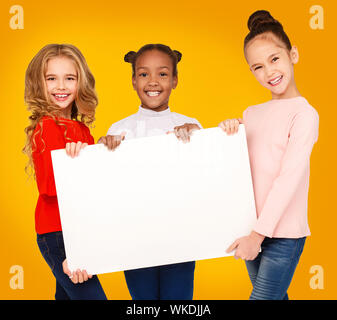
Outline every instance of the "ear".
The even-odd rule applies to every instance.
[[[177,86],[178,82],[178,78],[179,77],[175,76],[173,78],[173,88],[174,90]]]
[[[292,47],[290,51],[290,58],[292,63],[294,64],[298,63],[299,59],[299,55],[298,50],[296,46],[292,46]]]
[[[132,76],[132,84],[135,91],[136,89],[136,81],[135,76]]]

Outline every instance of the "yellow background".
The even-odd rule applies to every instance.
[[[1,122],[1,160],[0,173],[1,181],[0,200],[1,228],[0,299],[54,299],[55,281],[37,246],[34,225],[34,211],[38,195],[35,181],[27,179],[24,169],[27,159],[21,151],[25,141],[24,129],[28,123],[28,114],[23,100],[25,71],[30,61],[40,48],[49,43],[72,43],[82,51],[96,79],[99,104],[92,133],[96,140],[105,133],[111,124],[137,111],[139,103],[138,98],[131,84],[131,66],[123,61],[124,54],[130,50],[137,50],[146,43],[163,43],[182,52],[183,56],[179,66],[179,85],[171,94],[170,105],[172,110],[198,119],[205,128],[217,126],[220,121],[230,117],[239,117],[247,106],[270,100],[270,94],[258,84],[247,67],[243,54],[243,40],[248,30],[246,25],[249,15],[257,9],[265,9],[282,22],[293,44],[299,46],[300,62],[295,68],[296,81],[300,91],[320,114],[320,136],[311,156],[311,171],[308,213],[312,236],[308,238],[289,291],[290,299],[337,299],[336,256],[335,239],[337,220],[335,185],[337,179],[336,168],[336,104],[333,94],[336,83],[336,37],[337,6],[334,0],[296,1],[291,0],[277,1],[224,1],[220,0],[194,1],[171,0],[167,1],[98,1],[32,1],[20,0],[16,1],[1,1],[0,10],[1,50],[0,54]],[[195,277],[195,299],[247,299],[252,288],[243,262],[230,257],[197,262]],[[99,276],[109,299],[130,299],[123,275],[119,272]],[[324,8],[324,30],[312,30],[309,25],[310,16],[309,8],[317,3]],[[10,15],[9,10],[16,3],[24,8],[24,30],[12,30],[9,26]],[[13,275],[8,271],[12,265],[21,265],[24,270],[24,289],[12,290],[8,284]],[[311,290],[309,282],[312,275],[309,271],[312,265],[321,265],[324,271],[324,289]]]

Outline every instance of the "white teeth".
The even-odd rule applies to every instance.
[[[269,82],[273,85],[277,83],[281,80],[282,76],[279,76],[279,77],[272,81]]]
[[[157,96],[161,93],[158,91],[147,91],[146,93],[147,95],[152,97]]]
[[[63,98],[69,96],[67,94],[63,94],[59,95],[55,94],[56,97],[59,98]]]

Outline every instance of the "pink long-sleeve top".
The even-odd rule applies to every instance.
[[[298,238],[310,235],[310,230],[308,224],[307,211],[310,165],[310,157],[313,146],[318,138],[319,115],[303,96],[287,99],[274,99],[265,103],[248,107],[243,114],[243,120],[246,130],[247,139],[255,198],[257,214],[257,221],[253,230],[268,237],[283,238]]]

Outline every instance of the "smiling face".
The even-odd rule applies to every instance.
[[[274,99],[289,98],[294,97],[299,95],[294,78],[294,70],[293,65],[298,62],[298,53],[297,48],[293,46],[290,52],[283,43],[274,36],[271,35],[267,37],[257,37],[249,42],[245,50],[246,59],[252,72],[260,84],[271,91],[272,97]]]
[[[156,111],[162,111],[167,109],[171,90],[177,86],[177,76],[173,76],[173,63],[170,57],[166,53],[156,50],[149,50],[151,51],[146,51],[138,57],[135,66],[135,73],[132,80],[133,86],[139,96],[143,108],[150,109]]]
[[[49,59],[47,63],[45,77],[45,81],[47,90],[48,98],[55,104],[61,108],[60,115],[66,118],[70,118],[72,105],[76,97],[77,89],[77,85],[78,81],[76,68],[74,62],[69,58],[63,56],[60,56]]]

